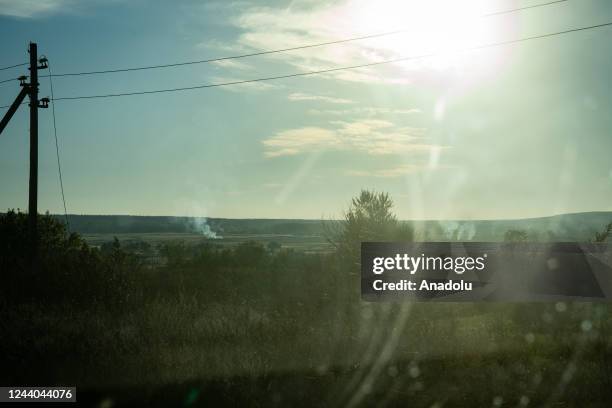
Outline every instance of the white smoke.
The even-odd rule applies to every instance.
[[[448,221],[444,222],[441,222],[440,224],[444,232],[444,237],[449,240],[453,238],[455,234],[454,233],[459,227],[458,223],[454,221]]]
[[[475,223],[469,222],[467,223],[462,223],[459,229],[458,238],[458,240],[463,241],[469,241],[473,240],[473,239],[476,234],[476,228],[474,224]]]
[[[188,199],[184,199],[182,200],[178,200],[175,204],[175,212],[187,217],[185,218],[181,218],[181,222],[184,222],[188,230],[201,235],[209,239],[222,239],[222,236],[218,235],[210,226],[208,223],[208,218],[201,215],[207,214],[207,208],[200,203],[200,202]]]
[[[467,241],[473,240],[473,239],[476,234],[476,228],[473,222],[463,222],[449,221],[442,223],[442,225],[444,232],[445,238],[450,240]]]
[[[204,217],[192,217],[192,227],[194,231],[204,236],[209,239],[222,239],[222,237],[212,230],[208,223],[208,219]]]

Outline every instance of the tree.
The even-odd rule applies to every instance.
[[[103,304],[107,307],[122,306],[137,293],[137,288],[133,281],[133,276],[141,267],[139,259],[123,251],[117,242],[104,252],[89,246],[77,233],[69,233],[62,222],[48,214],[38,216],[38,239],[39,243],[37,268],[31,268],[27,214],[10,210],[6,213],[0,213],[0,274],[2,281],[0,288],[0,300],[15,303],[33,301],[40,304],[57,302],[83,305]]]
[[[235,247],[234,252],[235,259],[238,263],[238,265],[243,265],[251,267],[256,267],[261,265],[264,261],[266,257],[266,251],[264,246],[260,243],[256,241],[247,241],[239,244]]]
[[[601,243],[606,242],[608,238],[612,232],[612,222],[611,222],[606,225],[606,226],[603,231],[599,232],[596,232],[594,237],[593,242],[597,243]]]
[[[271,241],[267,243],[266,247],[269,253],[275,253],[278,252],[282,247],[282,246],[279,242],[275,241]]]
[[[522,230],[510,229],[504,234],[504,241],[507,242],[526,242],[528,239],[528,235],[526,231]]]
[[[362,190],[358,197],[353,198],[341,224],[336,228],[336,232],[328,235],[328,239],[336,249],[340,255],[349,259],[354,262],[358,262],[361,242],[374,241],[414,241],[414,231],[410,225],[398,221],[396,217],[392,212],[393,202],[387,193]]]

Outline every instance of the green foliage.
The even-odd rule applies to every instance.
[[[606,225],[606,227],[600,232],[596,232],[594,237],[593,242],[600,243],[606,242],[608,238],[612,232],[612,222],[611,222]]]
[[[179,267],[183,265],[190,257],[190,250],[183,241],[174,241],[161,244],[159,248],[160,255],[166,258],[168,266],[175,267]]]
[[[528,234],[527,232],[523,230],[518,230],[512,229],[505,232],[504,237],[504,242],[516,243],[517,242],[524,242],[528,241]]]
[[[146,384],[147,392],[157,386],[166,393],[170,384],[204,384],[212,378],[235,387],[225,394],[245,397],[234,406],[254,404],[252,396],[269,398],[261,406],[280,404],[273,396],[284,395],[280,405],[323,405],[375,368],[394,381],[375,381],[364,405],[378,404],[380,395],[389,396],[390,405],[402,405],[408,397],[415,406],[429,406],[441,396],[449,406],[486,406],[503,394],[505,404],[514,404],[520,395],[528,395],[534,406],[550,404],[550,396],[567,375],[568,360],[574,369],[567,406],[573,406],[606,399],[610,390],[607,359],[612,348],[605,328],[611,321],[608,306],[574,303],[528,304],[381,304],[359,301],[359,278],[339,270],[338,254],[312,254],[281,248],[269,249],[257,242],[247,242],[228,248],[208,241],[198,245],[171,243],[159,247],[167,265],[141,272],[138,259],[126,252],[117,239],[99,249],[88,247],[78,235],[67,233],[62,225],[41,215],[41,264],[36,276],[28,274],[27,220],[24,214],[11,212],[0,216],[0,272],[10,283],[0,287],[0,368],[1,384],[68,384],[104,390],[104,398],[117,398],[106,389],[114,385],[131,393],[133,384]],[[337,236],[340,252],[361,240],[412,240],[412,230],[394,218],[389,196],[371,193],[356,197]],[[3,308],[2,300],[7,296],[22,302]],[[211,389],[207,386],[205,403],[211,405]],[[529,388],[533,377],[542,381]]]
[[[38,216],[38,262],[32,262],[32,251],[28,231],[28,216],[12,210],[0,215],[0,270],[3,276],[3,284],[0,288],[0,295],[4,301],[11,303],[20,303],[35,300],[39,303],[66,303],[84,305],[103,305],[110,308],[120,308],[137,295],[137,290],[133,280],[140,266],[138,259],[121,250],[118,240],[103,251],[91,247],[77,234],[67,232],[64,224],[48,214]]]
[[[257,267],[263,264],[267,256],[266,251],[264,247],[261,243],[253,241],[246,241],[248,242],[241,243],[234,249],[234,254],[238,262],[247,267]]]
[[[282,246],[279,242],[275,241],[269,241],[266,246],[267,250],[271,252],[274,252],[280,250]]]
[[[298,299],[317,298],[329,292],[330,288],[343,288],[347,285],[338,282],[334,267],[335,263],[333,254],[312,254],[281,248],[272,251],[262,244],[254,241],[247,241],[230,248],[207,242],[200,245],[168,244],[163,246],[164,256],[168,256],[166,266],[148,272],[148,279],[143,285],[150,298],[174,299],[186,294],[202,302],[232,302],[275,303],[285,301],[292,302]]]
[[[328,238],[333,244],[342,258],[350,259],[352,263],[358,262],[361,242],[376,241],[403,241],[408,242],[414,240],[414,231],[408,224],[400,223],[392,212],[393,202],[387,193],[362,190],[359,196],[352,199],[351,204],[344,217],[343,221],[335,233],[330,234]]]

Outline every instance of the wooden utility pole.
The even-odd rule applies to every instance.
[[[29,203],[28,207],[29,229],[33,259],[37,258],[38,240],[37,215],[38,172],[38,92],[39,88],[38,77],[38,66],[37,43],[30,43],[29,47],[30,61],[30,82],[29,86],[30,112],[30,151],[29,174]]]
[[[37,210],[38,176],[38,108],[48,108],[49,98],[38,99],[39,84],[38,81],[38,70],[48,68],[47,59],[45,58],[38,59],[37,43],[30,43],[28,49],[30,56],[30,82],[26,83],[27,77],[23,76],[17,78],[20,82],[22,89],[3,117],[0,121],[0,134],[4,130],[19,107],[27,95],[30,100],[29,106],[30,108],[30,148],[29,181],[28,224],[32,266],[35,269],[37,262],[38,246]]]

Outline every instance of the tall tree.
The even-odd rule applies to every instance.
[[[413,241],[414,237],[413,229],[405,223],[399,222],[392,211],[393,202],[388,193],[362,190],[358,196],[352,199],[350,206],[336,232],[329,238],[341,256],[347,258],[352,262],[358,263],[361,242],[374,241]]]

